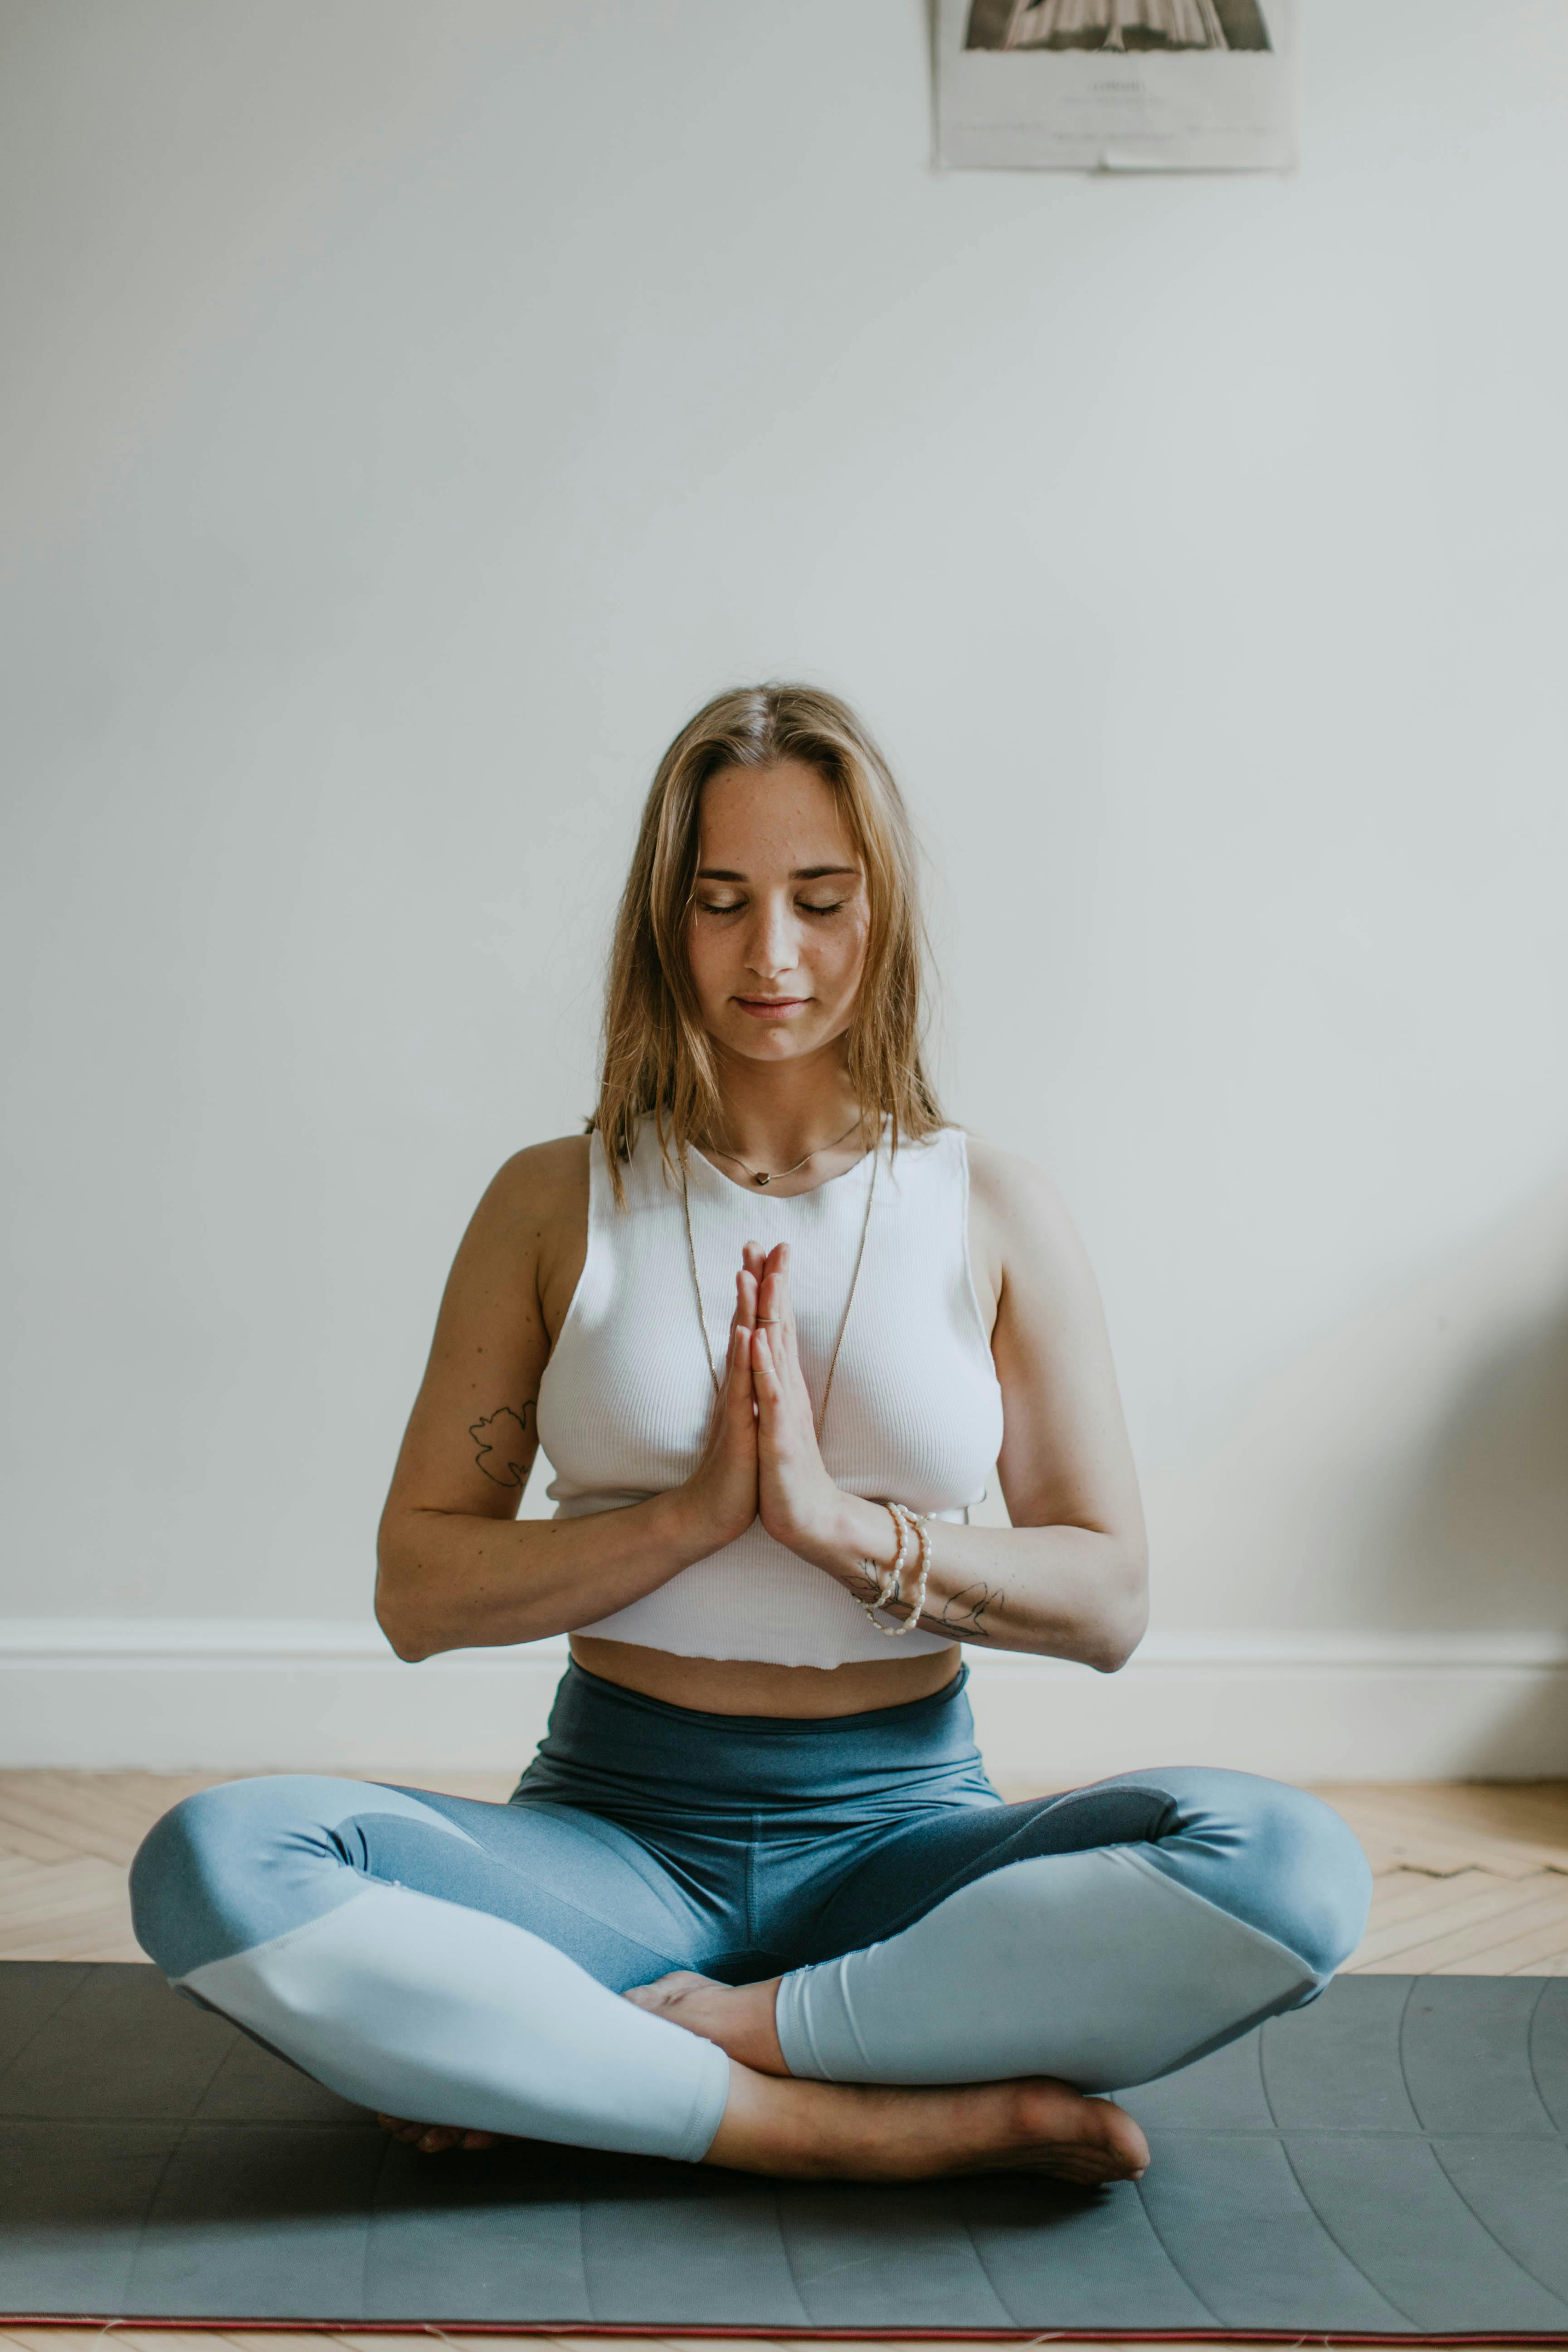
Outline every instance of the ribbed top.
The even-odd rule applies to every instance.
[[[811,1192],[785,1198],[731,1181],[695,1152],[686,1161],[692,1235],[710,1338],[721,1368],[743,1243],[786,1241],[803,1367],[817,1414],[864,1229],[866,1245],[820,1440],[828,1472],[847,1491],[959,1518],[982,1497],[1002,1441],[1002,1401],[969,1270],[967,1144],[960,1129],[880,1156],[872,1193],[873,1155]],[[548,1492],[563,1517],[619,1507],[681,1485],[700,1459],[714,1409],[712,1382],[694,1289],[679,1177],[667,1177],[650,1121],[645,1122],[625,1173],[626,1205],[617,1210],[598,1140],[592,1147],[588,1247],[584,1271],[540,1388],[537,1426],[556,1476]],[[625,1609],[579,1630],[680,1654],[825,1667],[942,1648],[941,1637],[918,1633],[889,1642],[835,1580],[775,1542],[760,1525]]]

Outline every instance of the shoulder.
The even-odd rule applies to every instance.
[[[965,1136],[972,1200],[988,1214],[1004,1222],[1060,1221],[1070,1225],[1061,1196],[1051,1177],[1036,1164],[969,1130],[961,1130]]]
[[[582,1136],[556,1139],[524,1148],[506,1161],[492,1179],[469,1223],[454,1272],[466,1296],[501,1296],[522,1286],[536,1297],[551,1341],[560,1328],[585,1261],[589,1214],[591,1151],[598,1148],[596,1139]]]
[[[1083,1244],[1058,1186],[1048,1173],[1030,1160],[965,1130],[970,1176],[972,1241],[1002,1276],[1016,1283],[1022,1278],[1049,1284],[1054,1277],[1080,1277],[1088,1271]]]
[[[563,1226],[580,1227],[586,1215],[590,1185],[590,1153],[596,1146],[594,1137],[563,1137],[526,1147],[512,1155],[494,1175],[475,1213],[474,1223],[498,1240],[504,1238],[522,1247],[536,1246]]]

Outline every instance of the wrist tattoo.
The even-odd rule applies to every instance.
[[[501,1487],[515,1490],[525,1485],[535,1440],[529,1424],[534,1407],[531,1400],[525,1402],[521,1412],[504,1405],[470,1426],[468,1434],[479,1444],[474,1464],[485,1476]]]
[[[986,1640],[991,1638],[990,1629],[981,1622],[987,1611],[1003,1604],[1004,1597],[1000,1590],[983,1583],[975,1583],[949,1597],[936,1622],[951,1631],[961,1632],[966,1638]]]

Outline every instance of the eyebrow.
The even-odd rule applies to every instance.
[[[801,881],[858,875],[858,866],[820,866],[805,868],[794,869],[790,877],[791,880]],[[748,878],[738,870],[711,867],[700,867],[697,878],[742,883]]]

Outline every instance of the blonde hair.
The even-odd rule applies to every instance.
[[[625,1201],[621,1164],[630,1158],[643,1118],[653,1118],[666,1166],[690,1143],[717,1139],[724,1124],[710,1043],[702,1026],[685,947],[697,873],[702,787],[713,775],[731,769],[763,770],[790,760],[810,766],[831,790],[864,866],[870,917],[866,956],[845,1047],[847,1074],[863,1113],[890,1120],[893,1150],[901,1139],[918,1140],[945,1123],[921,1058],[923,929],[918,903],[915,845],[906,808],[888,765],[865,727],[844,702],[826,691],[800,685],[769,684],[721,693],[695,715],[664,753],[645,805],[636,849],[617,915],[607,982],[600,1099],[590,1125],[601,1137],[617,1201]]]

